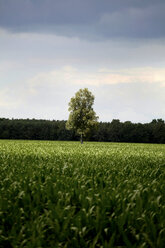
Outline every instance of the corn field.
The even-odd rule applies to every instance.
[[[156,248],[165,247],[165,145],[148,144],[102,143],[87,142],[82,145],[76,142],[32,141],[0,140],[0,247],[15,248],[50,248],[80,247],[85,248],[103,247],[107,248],[114,247],[126,247],[130,248],[141,247],[149,247]]]

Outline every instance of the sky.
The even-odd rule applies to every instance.
[[[165,20],[165,0],[159,0],[13,0],[0,0],[0,118],[30,118],[56,120],[68,120],[68,104],[70,100],[80,88],[88,88],[95,97],[94,110],[99,117],[99,121],[111,121],[116,118],[122,121],[128,121],[145,123],[160,118],[165,119],[165,30],[164,26]]]

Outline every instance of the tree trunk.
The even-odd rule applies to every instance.
[[[83,134],[81,134],[81,136],[80,141],[82,145],[83,143]]]

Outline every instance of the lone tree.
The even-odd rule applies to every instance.
[[[69,103],[69,108],[70,114],[68,120],[66,124],[66,128],[69,130],[75,130],[78,135],[80,135],[81,139],[80,137],[81,145],[83,142],[83,137],[85,137],[90,134],[91,130],[96,127],[97,127],[98,121],[97,123],[98,118],[95,112],[92,107],[94,103],[94,97],[90,91],[86,88],[82,89],[80,89],[75,95],[75,97],[72,97]]]

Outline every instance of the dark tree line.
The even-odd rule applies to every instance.
[[[161,119],[156,119],[151,121],[153,122],[143,124],[139,123],[133,123],[129,121],[123,122],[118,121],[120,120],[112,120],[112,122],[99,122],[98,128],[92,132],[90,137],[87,139],[92,141],[125,142],[151,143],[165,143],[165,121]],[[79,140],[79,138],[74,131],[70,131],[65,128],[66,121],[62,120],[62,121],[55,120],[51,121],[47,120],[23,119],[10,119],[0,118],[0,139],[18,139],[41,140],[67,140],[65,141],[74,140]]]

